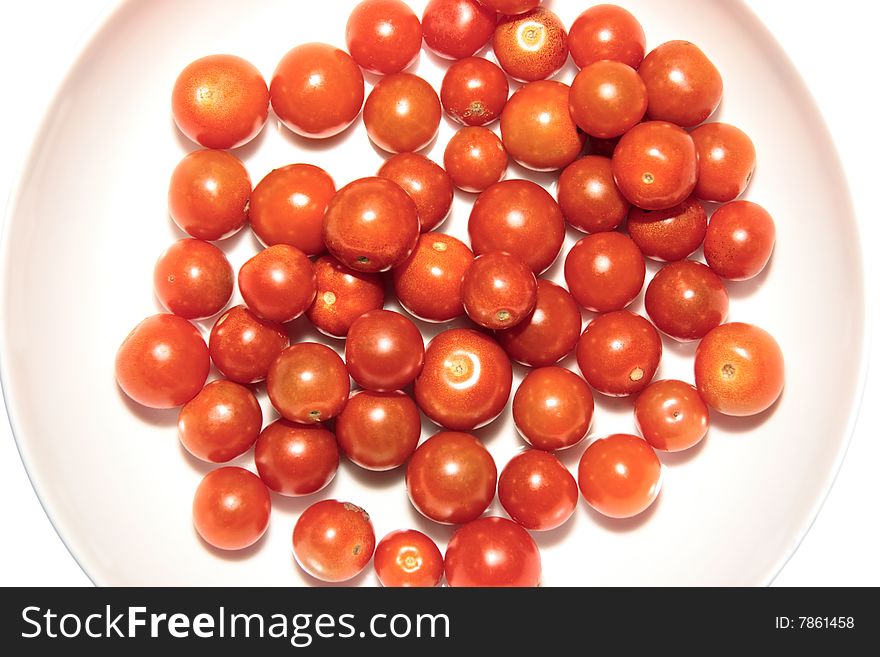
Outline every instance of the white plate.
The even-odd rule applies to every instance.
[[[290,534],[298,512],[323,495],[350,500],[370,510],[378,537],[403,526],[423,529],[444,545],[452,530],[422,519],[407,500],[401,471],[376,475],[344,463],[330,488],[316,498],[284,499],[276,496],[269,532],[255,547],[232,555],[209,549],[194,534],[190,514],[192,492],[209,466],[188,456],[177,443],[174,411],[147,411],[125,400],[113,381],[113,357],[119,342],[137,321],[160,310],[150,288],[154,259],[179,233],[168,218],[165,199],[170,170],[193,145],[174,130],[169,111],[170,89],[179,70],[192,59],[214,52],[232,52],[253,61],[268,79],[281,56],[297,43],[319,40],[343,46],[344,24],[353,1],[311,4],[278,0],[244,2],[131,0],[117,4],[84,48],[49,109],[15,193],[5,228],[0,296],[0,362],[9,414],[29,475],[55,527],[87,574],[98,584],[294,585],[309,582],[290,557]],[[766,584],[773,578],[807,531],[838,469],[854,418],[863,374],[864,305],[860,245],[845,180],[828,134],[810,96],[786,56],[758,20],[740,2],[624,2],[646,26],[649,48],[676,37],[700,44],[723,73],[726,94],[716,118],[739,125],[751,135],[759,152],[759,168],[746,197],[765,205],[777,220],[778,246],[770,267],[756,281],[731,285],[731,320],[755,322],[774,333],[785,351],[788,383],[781,402],[763,417],[741,420],[715,416],[708,440],[687,454],[665,457],[664,489],[656,506],[639,518],[623,522],[602,519],[582,504],[570,522],[555,532],[534,535],[542,550],[545,585],[666,584]],[[368,142],[362,124],[327,143],[297,140],[272,117],[259,139],[239,151],[255,182],[274,167],[303,160],[327,168],[340,185],[378,170],[383,158]],[[500,468],[521,447],[508,412],[481,432]],[[599,398],[593,434],[634,431],[629,403]],[[692,347],[668,343],[660,375],[692,380]],[[256,250],[255,240],[247,230],[224,244],[236,269]],[[443,230],[465,238],[470,196],[461,194]],[[423,53],[416,71],[438,87],[443,74],[439,60]],[[557,0],[548,3],[569,25],[588,2]],[[428,155],[437,161],[454,127],[446,120]],[[562,457],[574,469],[582,447]],[[295,335],[312,337],[305,321],[298,321]],[[369,569],[353,583],[376,583]],[[559,78],[569,82],[574,71],[570,63]],[[561,259],[549,274],[561,279]],[[551,187],[552,175],[536,178]],[[252,468],[250,454],[238,461]],[[411,2],[419,14],[425,2]]]

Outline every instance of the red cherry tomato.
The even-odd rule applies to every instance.
[[[401,314],[387,310],[374,310],[362,315],[352,323],[348,333],[345,348],[345,361],[352,377],[362,388],[380,392],[388,392],[400,389],[412,383],[421,371],[424,361],[424,343],[420,332],[413,322]]]
[[[118,385],[135,402],[151,408],[173,408],[190,401],[203,387],[209,373],[210,361],[207,346],[196,328],[187,320],[172,314],[160,314],[149,317],[138,324],[125,339],[118,350],[115,361],[115,372]]]
[[[509,85],[506,75],[497,65],[485,59],[477,57],[471,57],[452,64],[447,70],[442,83],[440,94],[441,103],[446,112],[454,121],[467,126],[485,126],[497,119],[500,115],[508,99]]]
[[[488,42],[495,30],[497,19],[496,13],[475,0],[430,0],[426,6],[422,19],[423,37],[426,45],[440,57],[456,60],[472,56]]]
[[[598,312],[608,312],[626,307],[637,297],[643,286],[646,268],[644,258],[635,243],[628,236],[615,232],[603,232],[586,236],[576,243],[569,252],[565,262],[564,273],[569,290],[576,301],[586,309]]]
[[[345,337],[353,321],[366,312],[382,308],[385,296],[384,283],[378,274],[357,271],[345,266],[331,256],[324,256],[317,259],[314,264],[317,286],[317,294],[315,300],[306,312],[307,317],[321,332],[334,337]]]
[[[505,518],[487,517],[475,520],[461,527],[453,536],[448,545],[445,557],[445,570],[448,583],[452,587],[536,587],[540,583],[541,571],[540,553],[533,539],[523,527]]]
[[[537,284],[534,274],[522,261],[504,252],[494,252],[477,257],[467,269],[461,283],[464,308],[471,320],[483,327],[493,329],[501,329],[520,324],[534,309],[537,298]]]
[[[612,172],[611,162],[610,158],[594,155],[589,155],[574,162],[564,169],[557,182],[557,197],[560,208],[565,218],[570,225],[583,232],[594,233],[614,230],[626,217],[630,207],[629,203],[617,188]]]
[[[647,442],[657,450],[674,452],[686,450],[699,443],[707,433],[709,421],[709,410],[694,386],[678,380],[663,380],[652,383],[636,399],[634,411],[636,426]]]
[[[364,69],[376,74],[385,75],[400,72],[414,63],[418,57],[422,40],[422,29],[418,18],[408,5],[399,0],[364,0],[357,5],[349,17],[346,27],[346,40],[347,48],[356,62]]]
[[[611,396],[626,396],[639,392],[649,385],[658,367],[662,353],[662,343],[657,330],[643,317],[627,311],[618,311],[601,315],[589,323],[578,343],[577,350],[578,364],[587,382],[598,392]]]
[[[288,128],[299,135],[310,138],[327,138],[340,133],[353,123],[359,114],[364,101],[364,81],[362,72],[352,57],[347,53],[330,45],[319,43],[307,43],[294,48],[282,58],[273,76],[270,87],[271,104],[275,113]]]
[[[178,128],[190,139],[207,148],[220,149],[236,148],[252,140],[261,130],[267,120],[269,100],[269,94],[266,84],[259,71],[250,63],[242,58],[230,55],[213,55],[196,60],[185,67],[176,80],[172,94],[172,113]]]
[[[580,14],[572,25],[569,35],[569,46],[573,60],[580,69],[600,60],[610,60],[623,63],[633,68],[638,68],[645,54],[645,33],[640,23],[631,13],[619,6],[608,4],[602,4],[591,7]]]
[[[660,261],[672,262],[686,258],[699,248],[705,238],[707,229],[707,218],[705,210],[700,202],[692,196],[670,209],[647,211],[633,206],[629,212],[627,222],[627,232],[645,256]]]
[[[705,239],[704,250],[706,261],[715,273],[725,279],[741,281],[755,277],[763,271],[771,257],[775,242],[775,225],[769,213],[760,205],[747,201],[736,201],[718,208],[711,217]]]
[[[744,192],[750,181],[755,168],[756,160],[755,148],[750,138],[741,130],[731,125],[723,123],[708,123],[697,128],[691,134],[697,150],[699,163],[698,182],[693,194],[703,200],[726,203],[733,200]]]
[[[580,461],[578,471],[578,482],[580,490],[588,504],[599,513],[612,518],[628,518],[640,514],[653,504],[660,491],[661,481],[661,464],[653,450],[645,440],[629,434],[615,434],[595,441],[585,451]]]
[[[603,60],[584,67],[575,78],[571,86],[570,97],[570,108],[571,114],[577,125],[589,135],[605,139],[614,138],[622,135],[642,120],[647,108],[647,93],[644,83],[634,69],[623,63]]]
[[[484,512],[495,496],[497,476],[496,466],[490,454],[479,440],[470,434],[454,432],[441,432],[431,437],[418,447],[408,463],[406,474],[406,483],[409,497],[416,509],[426,517],[440,523],[458,524],[472,521]]]
[[[210,383],[181,409],[178,419],[178,434],[182,444],[192,455],[202,460],[217,463],[227,462],[246,452],[257,439],[262,425],[262,414],[258,401],[252,392],[243,386],[229,381],[218,380]]]
[[[350,388],[349,375],[341,358],[329,347],[316,343],[300,343],[286,348],[276,359],[270,368],[267,379],[267,391],[272,404],[283,417],[294,422],[311,424],[328,420],[340,414],[348,399]]]
[[[684,260],[666,265],[658,271],[648,286],[645,297],[645,310],[658,329],[677,340],[686,341],[700,339],[711,330],[726,320],[729,304],[729,296],[721,279],[704,264],[689,260]]]
[[[574,513],[578,499],[578,488],[574,478],[556,457],[546,452],[537,450],[527,450],[512,458],[501,472],[498,483],[498,494],[501,504],[512,519],[527,529],[535,531],[552,530],[564,524]]]
[[[401,391],[385,392],[360,391],[352,395],[336,422],[336,434],[340,450],[355,464],[368,470],[381,471],[393,469],[405,463],[415,450],[421,434],[421,418],[417,407],[410,397]]]
[[[312,577],[327,582],[338,582],[350,580],[357,575],[370,563],[375,547],[375,535],[369,515],[361,508],[351,503],[325,499],[310,506],[301,514],[295,525],[292,539],[294,555],[299,566]]]
[[[413,152],[422,150],[432,142],[437,133],[442,113],[441,105],[436,92],[423,78],[407,73],[399,73],[381,79],[372,90],[364,106],[363,118],[369,138],[379,148],[392,153]]]
[[[290,344],[288,335],[281,324],[259,318],[241,304],[229,310],[220,317],[212,328],[209,341],[209,350],[211,359],[220,372],[227,378],[238,383],[249,384],[264,380],[273,361]]]
[[[254,455],[256,467],[261,478],[269,488],[285,496],[300,496],[312,494],[326,487],[333,479],[338,469],[339,453],[334,435],[321,425],[302,425],[279,419],[267,426],[260,434],[256,442]]]
[[[508,156],[501,141],[493,131],[483,127],[464,127],[457,131],[447,144],[444,154],[444,165],[454,185],[466,192],[479,193],[498,182],[504,177],[508,163]]]
[[[541,0],[479,0],[481,4],[495,11],[500,14],[509,15],[521,14],[533,10],[540,4]]]
[[[195,493],[192,510],[195,528],[201,537],[213,547],[224,550],[237,550],[246,548],[257,542],[267,530],[271,508],[271,500],[267,488],[257,476],[240,467],[227,466],[209,472],[202,480]]]
[[[265,319],[278,322],[290,321],[302,315],[315,299],[316,293],[316,279],[313,265],[303,252],[296,248],[285,244],[279,244],[263,250],[244,264],[240,270],[238,280],[241,293],[248,307],[257,315]]]
[[[251,180],[244,166],[237,158],[223,151],[202,150],[190,153],[182,159],[173,172],[169,186],[168,201],[170,215],[179,228],[191,236],[199,239],[211,241],[223,239],[232,235],[242,228],[248,217],[248,209],[251,192]]]
[[[187,319],[199,319],[209,317],[219,312],[228,302],[232,293],[234,281],[234,273],[223,251],[204,241],[192,239],[184,239],[176,242],[161,255],[154,269],[154,287],[157,297],[166,309]]]
[[[493,50],[501,68],[513,78],[520,81],[529,81],[544,80],[556,74],[566,62],[568,56],[567,35],[564,25],[557,15],[545,7],[538,7],[523,14],[502,16],[495,30],[492,41]]]
[[[378,171],[377,176],[394,182],[404,189],[414,202],[417,207],[421,233],[433,230],[443,223],[449,214],[454,194],[453,184],[447,172],[425,156],[413,153],[402,153],[389,158]]]
[[[591,426],[594,410],[593,396],[588,385],[579,377],[569,370],[561,367],[551,366],[533,370],[526,375],[515,394],[513,402],[513,419],[518,431],[525,440],[536,449],[549,451],[568,448],[580,442],[587,434]]]
[[[378,579],[383,587],[437,587],[443,575],[443,556],[431,538],[416,530],[397,530],[385,536],[377,545],[374,557],[374,565]]]

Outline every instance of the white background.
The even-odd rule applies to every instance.
[[[874,118],[878,105],[874,44],[880,10],[860,0],[839,0],[830,7],[827,2],[786,0],[746,0],[779,39],[812,90],[832,132],[848,174],[860,222],[868,269],[868,297],[876,299],[879,289],[871,247],[880,240],[876,198],[880,137]],[[108,4],[108,0],[32,0],[4,3],[0,13],[0,60],[2,69],[0,103],[0,125],[3,137],[0,149],[0,197],[5,199],[43,110],[86,34]],[[828,500],[805,541],[776,580],[775,585],[880,585],[880,530],[876,476],[880,447],[875,428],[880,421],[880,351],[874,348],[861,417],[847,457]],[[0,498],[4,507],[4,531],[0,546],[0,585],[86,585],[90,583],[64,547],[44,513],[28,481],[6,421],[5,410],[0,405]],[[816,299],[816,321],[833,322],[835,318],[823,315],[822,299]],[[878,331],[873,305],[869,311],[874,334]],[[83,181],[100,193],[101,181]],[[804,411],[834,413],[837,409],[825,408]],[[63,326],[59,326],[59,339],[63,339]]]

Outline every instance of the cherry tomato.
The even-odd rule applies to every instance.
[[[219,371],[227,378],[237,383],[248,384],[264,380],[273,361],[290,343],[287,333],[281,324],[261,319],[242,305],[232,308],[221,316],[214,325],[210,333],[209,348],[211,359]]]
[[[364,80],[362,72],[355,61],[348,53],[329,45],[321,43],[307,43],[293,48],[281,60],[273,76],[270,87],[271,104],[275,113],[288,128],[299,135],[310,138],[327,138],[340,133],[353,123],[359,114],[364,101]]]
[[[570,353],[574,348],[580,335],[582,320],[580,310],[571,295],[561,287],[545,279],[537,279],[536,305],[531,314],[516,326],[496,332],[496,338],[510,358],[530,367],[542,367],[554,364]]]
[[[384,283],[378,274],[360,272],[345,266],[331,256],[324,256],[317,259],[314,264],[317,286],[317,294],[315,300],[306,312],[307,317],[321,332],[331,336],[341,338],[346,336],[351,325],[360,315],[383,307],[385,296]]]
[[[677,340],[688,341],[699,339],[726,320],[729,306],[728,292],[720,278],[706,265],[690,260],[683,260],[666,265],[658,271],[648,286],[645,297],[645,310],[658,329]]]
[[[612,518],[627,518],[635,516],[649,508],[660,492],[661,480],[661,464],[653,450],[646,441],[636,436],[627,434],[615,434],[595,441],[585,451],[580,461],[578,471],[578,482],[580,490],[588,504],[599,513]]]
[[[307,164],[293,164],[274,170],[262,179],[252,193],[249,214],[252,229],[263,244],[270,246],[285,244],[295,247],[308,256],[318,255],[326,251],[321,234],[324,213],[336,190],[333,179],[321,168]]]
[[[419,234],[418,210],[412,199],[399,185],[383,178],[372,177],[357,180],[340,189],[328,205],[323,224],[323,238],[330,253],[347,266],[360,271],[373,272],[385,271],[404,261],[415,247]]]
[[[445,170],[425,156],[413,153],[402,153],[392,157],[386,161],[377,173],[378,177],[385,178],[399,185],[413,200],[417,208],[421,232],[431,231],[443,223],[449,214],[454,194],[453,183]]]
[[[538,587],[541,575],[541,559],[537,546],[527,531],[516,523],[502,517],[485,517],[473,521],[458,529],[448,544],[444,562],[447,581],[451,587]]]
[[[397,530],[385,536],[377,545],[374,557],[374,565],[378,579],[384,587],[437,587],[443,575],[443,556],[431,538],[416,530]]]
[[[586,236],[575,244],[566,257],[564,273],[569,290],[576,301],[586,309],[597,312],[607,312],[625,308],[637,297],[643,286],[646,268],[644,258],[635,243],[628,236],[615,232],[603,232]]]
[[[615,138],[622,135],[641,121],[647,109],[647,93],[644,83],[634,69],[627,65],[619,62],[603,60],[590,64],[582,69],[575,78],[571,86],[570,95],[570,108],[571,114],[577,125],[589,135],[605,139]]]
[[[570,225],[583,232],[594,233],[614,230],[626,218],[630,205],[617,188],[612,172],[611,162],[610,158],[594,155],[589,155],[574,162],[564,169],[558,180],[557,187],[557,197],[560,208],[565,218]]]
[[[503,350],[493,339],[477,331],[468,329],[450,329],[439,334],[430,341],[426,350],[424,368],[414,384],[414,396],[421,410],[435,423],[455,431],[468,431],[489,423],[499,415],[509,399],[512,382],[512,367]]]
[[[508,163],[508,156],[501,141],[495,133],[485,127],[464,127],[457,131],[447,144],[444,154],[444,165],[454,185],[466,192],[479,193],[498,182],[504,177]]]
[[[419,441],[421,430],[421,418],[417,407],[410,397],[400,391],[383,393],[368,391],[361,391],[352,395],[336,422],[336,434],[340,450],[354,463],[368,470],[383,471],[399,467],[412,455]]]
[[[692,196],[670,209],[647,211],[633,206],[629,212],[627,222],[627,232],[645,256],[660,261],[672,262],[686,258],[699,248],[705,238],[707,229],[707,218],[705,210],[700,202]]]
[[[209,317],[219,312],[228,302],[232,294],[234,279],[234,273],[223,251],[204,241],[185,238],[174,243],[160,257],[154,269],[154,287],[157,297],[166,309],[187,319],[199,319]]]
[[[269,91],[259,71],[250,63],[242,58],[230,55],[213,55],[196,60],[185,67],[176,80],[172,94],[172,111],[175,123],[186,136],[206,148],[221,149],[235,148],[252,140],[261,130],[267,120],[269,101]]]
[[[227,462],[246,452],[257,439],[262,425],[262,414],[258,401],[252,392],[244,386],[228,381],[218,380],[210,383],[181,408],[178,420],[178,434],[182,444],[193,456],[206,461],[217,463]]]
[[[508,99],[509,85],[506,75],[498,66],[484,58],[472,57],[456,62],[450,66],[444,76],[440,93],[441,103],[446,112],[454,121],[467,126],[485,126],[497,119],[500,115]]]
[[[709,421],[709,410],[694,386],[678,380],[662,380],[653,383],[640,393],[635,402],[634,415],[638,429],[648,443],[657,450],[673,452],[686,450],[699,443],[707,433]]]
[[[421,333],[412,321],[399,313],[388,310],[373,310],[362,315],[352,323],[348,333],[345,348],[345,360],[352,378],[364,389],[382,392],[390,392],[404,387],[412,383],[421,371],[424,361],[424,343]]]
[[[248,307],[257,315],[265,319],[278,322],[290,321],[302,315],[315,299],[316,293],[316,278],[313,265],[302,251],[286,244],[279,244],[263,250],[244,264],[239,273],[239,288]]]
[[[588,383],[598,392],[611,396],[626,396],[639,392],[649,385],[657,370],[662,353],[662,342],[656,329],[644,318],[628,311],[617,311],[598,316],[587,326],[577,345],[577,358],[579,366]]]
[[[323,500],[308,507],[300,516],[295,525],[292,538],[294,555],[297,562],[304,571],[313,577],[326,582],[337,582],[346,581],[356,576],[370,563],[375,547],[375,535],[369,515],[361,508],[351,503],[334,500]]]
[[[601,4],[589,8],[579,15],[572,25],[569,35],[569,46],[573,60],[579,68],[583,68],[597,61],[610,60],[623,63],[633,68],[638,68],[645,54],[645,33],[640,23],[631,13],[619,6],[608,4]]]
[[[203,150],[190,153],[182,159],[173,172],[169,186],[168,201],[170,215],[179,228],[192,237],[210,241],[223,239],[232,235],[242,228],[248,217],[249,199],[252,191],[250,178],[243,164],[234,156],[222,151]]]
[[[275,360],[269,370],[267,380],[267,390],[271,403],[283,417],[294,422],[311,424],[328,420],[338,415],[346,404],[350,389],[349,374],[341,358],[329,347],[316,343],[299,343],[286,348]]]
[[[400,303],[409,313],[422,320],[433,322],[445,322],[464,315],[464,310],[461,292],[461,279],[475,257],[470,249],[458,239],[441,233],[426,233],[421,236],[411,256],[392,271],[394,290]]]
[[[720,103],[723,90],[722,78],[713,64],[697,46],[690,42],[678,40],[666,42],[648,53],[639,67],[639,74],[645,82],[648,94],[647,116],[653,120],[666,121],[685,127],[690,127],[703,122],[713,113]]]
[[[495,251],[504,251],[517,257],[529,266],[536,275],[544,271],[557,259],[565,237],[565,223],[561,211],[552,196],[536,183],[525,180],[506,180],[493,185],[481,194],[474,204],[469,219],[468,230],[473,251],[478,255]]]
[[[482,5],[494,10],[500,14],[511,15],[521,14],[533,10],[540,4],[541,0],[479,0]]]
[[[735,416],[750,416],[763,412],[773,405],[782,393],[785,378],[783,354],[777,342],[768,332],[756,326],[743,323],[728,323],[713,329],[701,340],[696,353],[695,368],[696,384],[701,396],[710,407],[723,414]]]
[[[538,450],[527,450],[512,458],[501,472],[498,483],[499,501],[512,519],[527,529],[535,531],[552,530],[564,524],[574,513],[578,500],[578,487],[574,478],[554,455]]]
[[[705,239],[704,250],[706,261],[716,274],[725,279],[742,281],[755,277],[763,271],[771,256],[775,242],[775,225],[771,216],[764,208],[755,203],[747,201],[735,201],[718,208],[711,217]]]
[[[365,103],[363,117],[369,138],[378,147],[391,153],[414,152],[424,149],[432,142],[437,133],[442,113],[440,101],[432,86],[422,78],[408,73],[399,73],[384,78],[374,87]]]
[[[364,0],[357,5],[350,15],[346,27],[346,40],[347,48],[356,62],[364,69],[376,74],[385,75],[400,72],[414,63],[418,57],[422,40],[422,29],[418,18],[408,5],[399,0]]]
[[[528,443],[537,449],[549,451],[568,448],[579,443],[587,435],[593,419],[594,403],[592,392],[585,381],[569,370],[558,366],[537,368],[528,373],[518,388],[513,401],[513,419],[519,433]]]
[[[429,0],[423,13],[422,22],[423,37],[426,45],[439,56],[449,59],[457,60],[471,56],[487,44],[495,29],[497,20],[496,13],[475,0]]]
[[[504,252],[493,252],[477,257],[467,269],[462,280],[462,294],[465,311],[472,321],[481,326],[491,329],[501,329],[518,325],[534,310],[537,298],[537,283],[534,274],[522,261]]]
[[[725,203],[733,200],[743,192],[750,182],[756,163],[756,155],[754,145],[746,133],[731,125],[723,123],[709,123],[698,127],[691,134],[697,150],[699,163],[698,182],[693,194],[703,200]]]
[[[118,385],[135,402],[151,408],[173,408],[190,401],[203,387],[210,369],[210,361],[207,346],[196,328],[187,320],[172,314],[160,314],[149,317],[138,324],[122,342],[115,359],[115,372]]]
[[[615,149],[612,159],[612,169],[616,183],[622,194],[634,205],[647,210],[670,208],[684,201],[695,188],[698,173],[697,154],[693,141],[688,133],[673,124],[659,121],[650,121],[638,125],[624,135]]]
[[[267,426],[257,438],[254,455],[256,467],[261,478],[269,488],[285,496],[300,496],[312,494],[326,487],[333,479],[338,469],[339,453],[335,436],[322,425],[308,425],[296,424],[280,418]]]
[[[240,467],[228,466],[210,471],[201,481],[195,493],[192,510],[195,528],[204,541],[221,550],[237,550],[246,548],[257,542],[267,530],[271,508],[271,500],[267,488],[257,476]]]
[[[516,80],[528,82],[550,78],[558,72],[566,62],[568,56],[567,35],[564,25],[557,15],[545,7],[538,7],[528,12],[512,16],[508,15],[502,16],[495,30],[492,41],[493,50],[501,68]]]
[[[540,171],[550,171],[564,168],[576,159],[582,152],[586,137],[579,131],[569,112],[569,86],[557,81],[537,81],[525,85],[511,96],[501,113],[501,135],[505,147],[512,158],[527,168]]]
[[[426,517],[440,523],[457,524],[469,522],[477,518],[486,510],[493,499],[496,491],[497,471],[491,455],[477,438],[467,433],[444,431],[432,436],[416,449],[407,466],[406,483],[410,500],[416,509]]]

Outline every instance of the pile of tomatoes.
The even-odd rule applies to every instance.
[[[172,113],[181,132],[205,149],[189,153],[171,174],[169,214],[186,235],[159,258],[154,275],[156,295],[169,312],[142,320],[123,342],[116,359],[117,382],[133,400],[151,408],[180,408],[178,434],[187,451],[210,463],[226,463],[253,448],[257,475],[241,467],[221,467],[204,476],[193,502],[194,525],[205,542],[227,551],[245,548],[261,538],[269,522],[272,495],[315,495],[335,476],[341,453],[359,467],[376,471],[405,467],[408,497],[418,511],[435,522],[460,525],[443,555],[429,536],[414,530],[396,531],[377,543],[368,513],[348,501],[320,500],[302,512],[292,533],[294,555],[304,571],[323,581],[346,581],[373,563],[384,586],[453,585],[538,585],[541,557],[529,532],[555,529],[571,518],[581,494],[593,510],[615,519],[635,516],[652,505],[660,489],[661,464],[655,451],[687,450],[704,439],[712,410],[732,416],[757,415],[772,406],[783,391],[784,369],[781,350],[770,334],[753,325],[726,322],[729,301],[725,280],[748,280],[763,271],[775,243],[774,221],[760,205],[739,199],[755,168],[755,148],[746,133],[726,123],[705,123],[721,102],[722,78],[710,59],[693,43],[672,40],[645,54],[645,33],[637,20],[620,6],[600,5],[585,10],[569,29],[538,0],[430,0],[421,20],[401,0],[363,0],[347,19],[347,52],[319,42],[298,46],[282,57],[268,87],[255,67],[239,57],[220,55],[201,58],[183,69],[172,91]],[[294,164],[275,169],[253,187],[244,165],[229,152],[253,139],[266,124],[270,107],[287,129],[316,141],[341,133],[361,115],[372,144],[391,155],[378,172],[337,189],[331,175],[314,165]],[[592,427],[594,394],[632,398],[638,435],[616,434],[596,439],[582,452],[576,479],[553,453],[582,443]],[[512,360],[531,368],[513,395],[512,416],[527,448],[498,471],[494,459],[472,431],[497,419],[508,403],[513,388]],[[249,224],[265,248],[241,266],[236,282],[245,303],[221,314],[206,341],[190,321],[220,314],[231,298],[236,277],[223,251],[215,245]],[[653,381],[662,356],[661,332],[679,341],[697,341],[694,385],[678,380]],[[455,188],[476,194],[468,224],[470,244],[436,231],[449,214]],[[304,314],[324,335],[345,339],[344,358],[324,343],[291,344],[285,324]],[[450,64],[439,92],[407,69],[416,61],[423,43]],[[468,318],[425,344],[417,321],[384,307],[386,282],[412,318],[439,323]],[[446,146],[442,167],[418,153],[434,141],[443,113],[462,126]],[[559,172],[555,198],[531,180],[505,179],[509,158],[531,170]],[[563,258],[567,289],[539,277],[559,258],[568,225],[586,234]],[[645,290],[646,318],[626,309],[644,289],[647,257],[665,263]],[[265,427],[253,385],[263,381],[278,418]],[[552,80],[570,56],[580,70],[571,86]],[[443,429],[420,443],[422,413]],[[481,517],[497,494],[509,518]],[[582,376],[556,365],[574,351]],[[363,70],[379,76],[366,100]],[[490,42],[496,62],[473,56]],[[205,385],[212,362],[222,377]],[[594,313],[582,331],[582,310]],[[702,247],[706,264],[691,257]],[[500,135],[485,126],[500,120]]]

